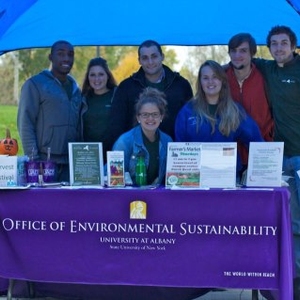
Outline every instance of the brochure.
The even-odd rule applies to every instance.
[[[124,161],[124,151],[107,151],[107,185],[110,187],[124,187],[125,185]]]
[[[284,146],[284,142],[251,142],[249,149],[248,168],[247,173],[246,186],[253,187],[280,187],[282,182],[282,167]]]
[[[102,143],[85,143],[69,143],[69,157],[70,179],[70,185],[104,185],[104,179],[103,156]]]

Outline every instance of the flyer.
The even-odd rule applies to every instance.
[[[260,187],[280,187],[282,182],[282,167],[284,146],[284,142],[251,142],[249,148],[248,169],[247,171],[246,186],[254,187],[252,186]]]
[[[172,142],[168,144],[167,166],[166,173],[166,187],[200,187],[200,172],[201,150],[201,143],[196,143]]]
[[[202,143],[201,177],[202,179],[201,185],[202,187],[217,188],[236,188],[236,177],[237,155],[237,143],[233,142],[228,142],[226,143]]]
[[[179,143],[174,142],[168,144],[167,168],[166,173],[166,187],[195,188],[236,188],[236,174],[237,152],[237,143],[184,143],[183,142]]]

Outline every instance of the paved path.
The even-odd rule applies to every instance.
[[[219,291],[214,291],[210,292],[207,294],[202,296],[195,299],[193,300],[251,300],[252,298],[252,290],[237,290],[229,289],[231,290]],[[266,299],[259,294],[259,300],[264,300]]]
[[[251,300],[252,298],[252,291],[250,290],[225,290],[223,291],[214,291],[202,296],[195,299],[193,300]],[[34,300],[64,300],[62,299],[56,299],[49,297],[45,297],[47,298],[34,298]],[[32,298],[13,298],[13,300],[32,300]],[[259,296],[259,300],[265,300],[265,298],[260,295]],[[7,298],[1,295],[0,300],[3,300]]]

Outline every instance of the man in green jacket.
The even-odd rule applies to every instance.
[[[267,91],[274,119],[275,126],[274,135],[274,141],[284,141],[284,146],[283,169],[285,175],[290,176],[289,182],[289,189],[291,193],[291,203],[292,225],[294,241],[294,248],[296,268],[296,277],[294,281],[294,299],[300,300],[300,57],[295,51],[297,44],[297,38],[295,34],[289,27],[283,26],[275,26],[270,31],[267,37],[267,45],[274,60],[254,59],[255,63],[262,73],[266,81]]]

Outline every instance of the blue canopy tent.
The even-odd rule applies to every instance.
[[[164,45],[226,45],[231,36],[239,32],[249,32],[254,36],[258,44],[264,45],[267,33],[275,25],[286,25],[292,27],[300,40],[300,33],[299,0],[255,0],[242,2],[235,0],[214,0],[210,1],[192,0],[181,1],[167,0],[156,0],[146,3],[136,0],[116,0],[112,1],[94,0],[77,1],[61,0],[0,0],[0,55],[6,52],[20,49],[46,47],[51,46],[56,40],[63,39],[67,40],[76,46],[117,45],[137,45],[147,39],[153,39]]]

